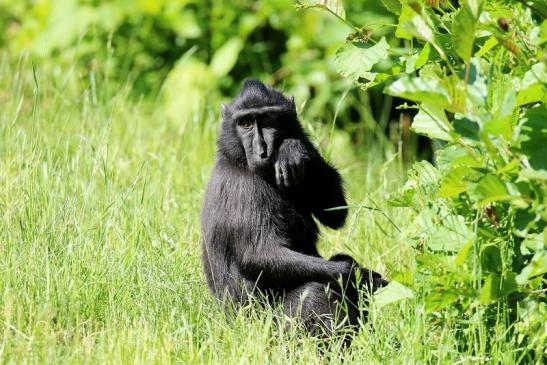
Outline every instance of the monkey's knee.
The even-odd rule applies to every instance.
[[[323,332],[331,333],[334,329],[337,321],[337,316],[341,313],[337,313],[337,304],[341,298],[340,294],[324,284],[316,282],[310,282],[287,292],[285,295],[283,304],[285,314],[291,318],[302,321],[306,329],[312,333]]]

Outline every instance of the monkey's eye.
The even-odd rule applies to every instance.
[[[248,119],[242,119],[244,120],[240,120],[238,123],[239,126],[245,129],[249,129],[253,127],[253,121]]]

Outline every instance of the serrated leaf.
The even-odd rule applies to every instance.
[[[445,109],[450,109],[451,104],[449,95],[447,90],[443,87],[438,79],[417,77],[418,78],[412,78],[406,75],[390,85],[385,89],[385,93],[420,103],[425,103],[434,107]]]
[[[242,41],[238,37],[234,37],[229,40],[215,52],[210,64],[210,69],[213,74],[217,77],[221,77],[227,75],[232,69],[236,63],[243,45]]]
[[[372,46],[368,44],[355,42],[348,43],[340,48],[336,53],[334,60],[334,64],[337,70],[341,75],[350,79],[356,81],[360,78],[365,78],[370,79],[370,74],[369,72],[376,63],[387,58],[389,46],[383,36],[378,43]]]
[[[513,126],[516,116],[516,94],[514,90],[508,87],[506,87],[509,83],[500,83],[498,90],[494,92],[494,96],[493,115],[493,119],[484,124],[484,130],[490,134],[496,136],[502,136],[507,140],[511,140],[513,132]]]
[[[400,191],[391,194],[388,203],[393,206],[405,207],[406,206],[418,209],[419,207],[418,199],[415,199],[416,192],[420,189],[422,194],[426,196],[426,199],[433,199],[437,192],[438,182],[440,178],[440,174],[439,170],[426,160],[423,161],[415,162],[412,167],[408,172],[408,178],[403,187]]]
[[[441,225],[435,225],[427,241],[427,248],[433,251],[458,252],[471,238],[471,234],[466,225],[465,220],[462,216],[456,215],[449,215],[444,217]]]
[[[447,76],[442,79],[442,83],[445,89],[447,90],[451,104],[446,109],[449,111],[457,113],[458,112],[465,112],[466,109],[467,93],[465,81],[460,79],[457,75],[453,74],[454,75]]]
[[[343,19],[345,19],[346,13],[345,15],[345,10],[343,5],[342,0],[302,0],[298,2],[305,7],[325,8],[328,9]]]
[[[449,124],[444,111],[440,108],[424,104],[423,104],[418,113],[414,118],[410,130],[417,134],[424,135],[432,139],[438,139],[448,141],[452,140],[449,134]]]

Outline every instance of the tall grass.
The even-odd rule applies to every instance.
[[[129,97],[129,88],[112,85],[94,81],[71,70],[59,70],[49,66],[34,66],[24,57],[15,62],[4,56],[0,68],[0,359],[2,363],[306,363],[463,363],[511,361],[510,345],[501,341],[494,354],[486,354],[476,347],[466,353],[458,352],[458,342],[474,340],[454,330],[449,318],[442,327],[426,317],[419,297],[397,305],[380,308],[371,305],[369,319],[348,349],[340,336],[326,341],[307,336],[298,330],[287,332],[275,325],[273,310],[242,309],[230,316],[209,296],[201,269],[200,258],[199,212],[205,185],[214,161],[215,142],[218,120],[216,106],[188,121],[171,120],[163,114],[160,102],[136,102]],[[366,146],[352,150],[343,132],[332,132],[329,126],[305,123],[317,144],[331,151],[330,158],[337,164],[346,180],[351,212],[346,228],[337,232],[324,229],[319,248],[326,256],[343,250],[354,255],[361,263],[388,276],[413,264],[412,249],[396,239],[396,233],[411,218],[385,206],[385,195],[404,181],[403,165],[396,154],[386,159],[385,146]]]

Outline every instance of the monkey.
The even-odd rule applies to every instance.
[[[305,327],[312,333],[318,329],[331,331],[335,328],[341,302],[347,300],[349,308],[344,316],[350,324],[356,324],[359,316],[357,286],[351,283],[358,269],[362,271],[364,285],[370,293],[387,283],[378,273],[360,267],[354,259],[347,255],[337,255],[329,260],[320,256],[316,247],[319,231],[316,221],[333,229],[340,229],[344,224],[348,213],[342,179],[337,170],[324,160],[303,129],[298,119],[294,100],[257,80],[246,80],[234,101],[222,107],[222,119],[217,145],[217,157],[205,195],[201,214],[202,236],[202,259],[208,286],[216,298],[242,304],[247,303],[255,291],[281,302],[286,315],[303,321]]]

